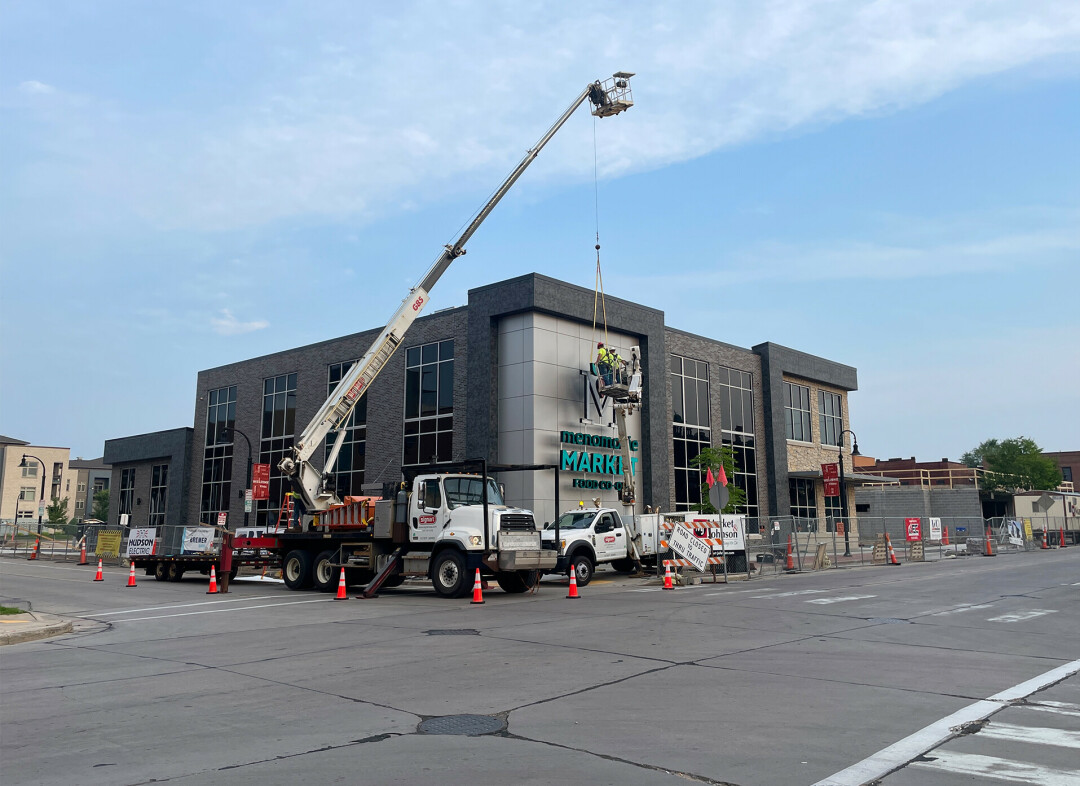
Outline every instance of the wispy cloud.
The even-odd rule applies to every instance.
[[[18,86],[18,91],[29,94],[50,94],[56,91],[54,87],[36,80],[22,81]]]
[[[622,67],[639,72],[633,89],[640,108],[614,121],[601,121],[601,174],[608,176],[660,167],[767,136],[856,116],[892,111],[934,98],[972,79],[1080,49],[1080,8],[1073,1],[1011,4],[898,0],[809,3],[798,0],[775,0],[758,4],[584,2],[555,16],[543,2],[444,4],[416,2],[381,13],[369,6],[341,6],[334,12],[308,10],[285,46],[259,25],[246,32],[271,60],[273,77],[241,88],[231,104],[188,116],[181,105],[166,112],[116,104],[113,95],[52,120],[50,147],[87,163],[73,170],[161,226],[226,230],[299,216],[363,219],[404,210],[417,201],[484,184],[511,166],[556,113],[588,81]],[[529,182],[578,180],[592,175],[592,128],[576,121],[561,134]],[[60,192],[78,184],[57,183]]]
[[[213,328],[219,335],[240,335],[268,328],[270,323],[266,320],[254,320],[246,322],[239,321],[229,309],[221,309],[220,316],[212,317],[210,321]]]

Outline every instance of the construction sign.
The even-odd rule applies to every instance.
[[[905,524],[906,538],[907,542],[922,541],[921,518],[915,517],[910,517],[905,519]]]
[[[122,536],[121,530],[108,530],[98,532],[95,552],[98,557],[118,557],[119,553]]]
[[[687,560],[699,571],[705,572],[712,550],[710,545],[694,535],[693,531],[684,523],[678,523],[673,527],[669,542],[672,549],[680,556]]]
[[[261,464],[257,463],[252,465],[252,495],[254,500],[269,500],[269,493],[270,464]]]
[[[143,528],[139,529],[132,529],[129,534],[127,545],[127,557],[144,556],[150,556],[154,554],[154,550],[156,537],[156,528]]]

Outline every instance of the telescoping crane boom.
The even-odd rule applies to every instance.
[[[360,361],[353,365],[321,407],[295,442],[291,454],[279,461],[278,468],[289,480],[302,512],[312,513],[322,511],[339,502],[332,480],[334,467],[346,433],[343,427],[356,405],[402,342],[406,332],[428,303],[430,291],[453,261],[466,253],[465,245],[487,217],[550,140],[582,103],[588,100],[592,106],[592,114],[598,117],[614,116],[634,105],[629,84],[632,73],[616,72],[610,79],[590,83],[522,159],[459,237],[452,243],[447,245],[419,283],[413,288]],[[336,432],[336,437],[322,470],[310,463],[312,455],[330,432]]]

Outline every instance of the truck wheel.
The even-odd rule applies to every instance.
[[[177,582],[181,580],[183,575],[184,570],[182,566],[175,562],[172,562],[167,565],[166,574],[167,580],[173,582]]]
[[[292,590],[309,588],[312,583],[312,555],[304,550],[293,550],[287,554],[282,567],[282,577],[287,587]]]
[[[315,558],[312,570],[312,577],[314,588],[319,591],[326,592],[336,590],[338,582],[338,574],[332,564],[337,556],[337,551],[328,550],[318,554]]]
[[[464,555],[453,549],[448,549],[438,554],[431,569],[433,585],[437,594],[447,598],[459,598],[468,593],[470,587],[466,573]]]
[[[629,558],[625,558],[614,560],[611,564],[614,570],[620,573],[631,573],[636,567],[633,559]]]
[[[584,586],[588,584],[593,576],[594,572],[594,564],[590,557],[586,554],[576,554],[571,561],[571,569],[575,571],[578,586]]]
[[[496,580],[500,588],[505,592],[512,594],[518,594],[526,592],[532,589],[537,583],[539,579],[539,575],[538,571],[532,570],[523,570],[525,571],[507,572],[502,572],[495,575]]]
[[[235,579],[239,572],[240,566],[238,562],[232,566],[229,572],[229,578],[230,582]]]
[[[167,580],[167,571],[165,563],[159,562],[155,564],[154,571],[154,576],[157,581],[163,581]]]

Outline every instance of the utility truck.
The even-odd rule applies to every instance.
[[[470,586],[464,573],[477,566],[508,591],[525,591],[538,572],[554,566],[554,551],[540,549],[540,533],[530,512],[505,506],[496,486],[489,480],[482,461],[480,475],[431,469],[407,478],[393,498],[376,502],[367,517],[367,501],[341,502],[334,484],[334,467],[344,442],[349,417],[374,380],[404,340],[405,334],[429,302],[430,292],[453,261],[467,252],[463,247],[548,142],[582,104],[589,101],[593,115],[603,118],[617,115],[633,105],[628,72],[616,72],[610,79],[590,83],[527,153],[455,241],[446,245],[420,282],[414,286],[364,356],[350,368],[277,466],[288,481],[295,504],[287,532],[240,542],[238,548],[267,549],[282,556],[285,583],[293,589],[308,586],[331,589],[342,566],[355,577],[372,575],[364,594],[373,594],[381,585],[399,583],[408,575],[422,574],[431,578],[439,595],[456,598]],[[312,458],[323,453],[324,442],[331,447],[321,468]]]

